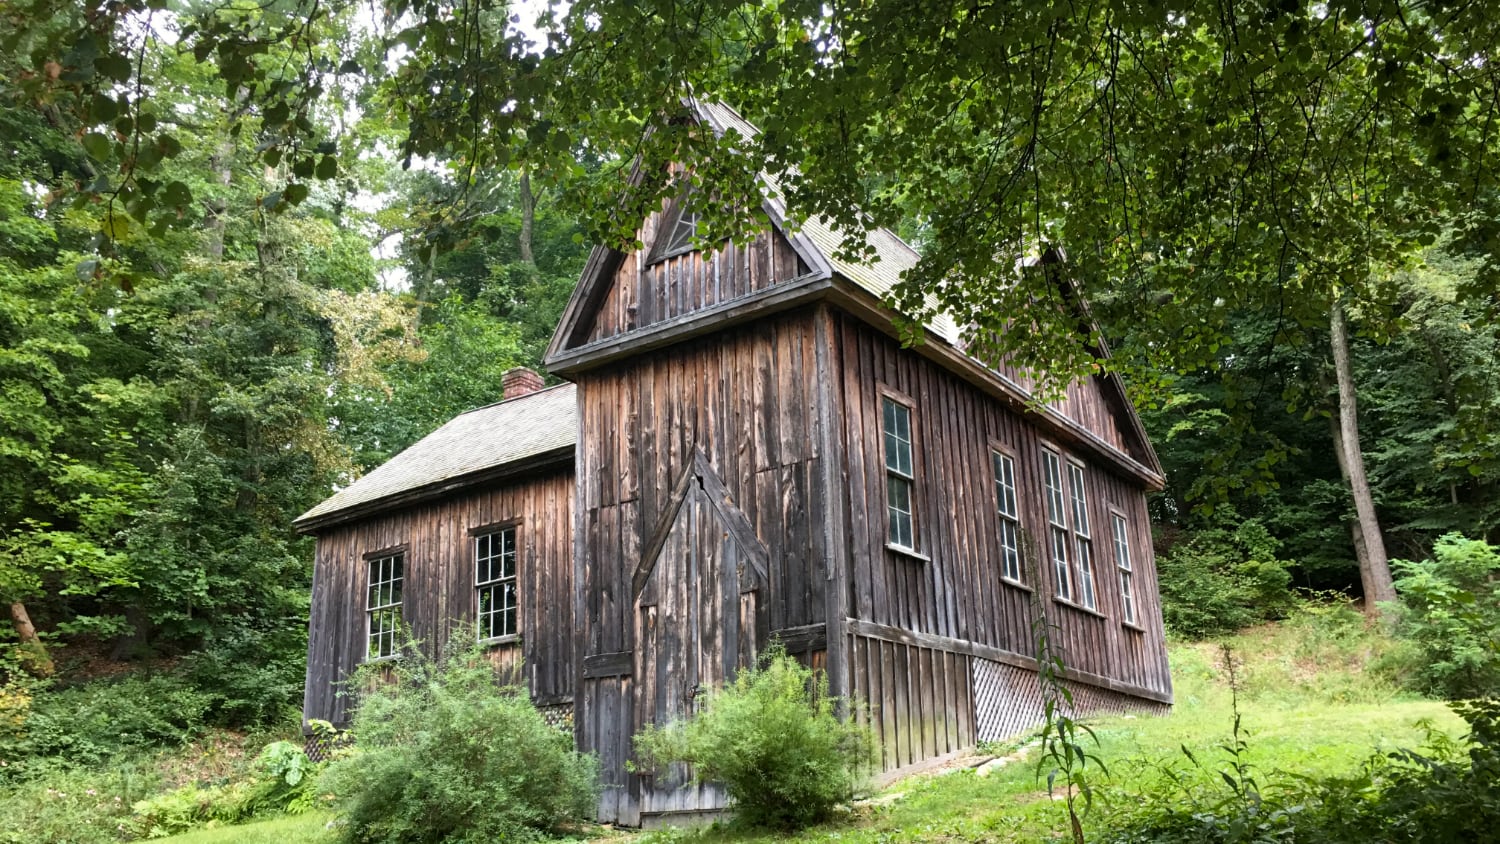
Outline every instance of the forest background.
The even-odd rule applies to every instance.
[[[48,16],[42,3],[1,3],[0,216],[0,590],[13,622],[0,633],[0,719],[30,725],[9,747],[5,777],[24,776],[28,759],[90,759],[191,736],[211,725],[240,728],[296,721],[303,677],[312,547],[289,527],[294,516],[460,412],[498,400],[500,372],[517,365],[535,366],[593,244],[643,206],[612,206],[630,159],[617,149],[559,136],[547,120],[448,138],[430,124],[455,118],[437,110],[479,79],[504,80],[524,103],[532,65],[496,6],[392,4],[383,29],[357,6],[144,3],[75,6]],[[1152,501],[1168,626],[1182,636],[1209,636],[1282,615],[1310,595],[1362,598],[1361,558],[1369,532],[1354,504],[1335,353],[1347,351],[1369,491],[1390,556],[1421,560],[1447,532],[1493,542],[1500,522],[1500,326],[1490,285],[1490,194],[1478,188],[1458,213],[1437,199],[1412,232],[1353,243],[1361,295],[1300,312],[1287,298],[1241,297],[1241,264],[1203,262],[1194,324],[1172,323],[1181,290],[1159,289],[1145,303],[1165,316],[1146,325],[1109,284],[1083,285],[1167,470],[1168,489]],[[927,254],[961,257],[945,213],[872,177],[852,188]],[[149,730],[123,731],[104,701],[131,699],[172,711]],[[691,143],[661,113],[599,130]],[[1441,174],[1443,148],[1408,138],[1407,166]],[[1064,375],[1087,369],[1066,338],[1049,348]],[[774,129],[781,121],[741,83],[748,116]],[[891,121],[888,136],[862,142],[900,152],[912,125]],[[1163,331],[1200,340],[1192,354],[1163,354]],[[407,45],[420,60],[394,67],[374,45]],[[729,53],[723,62],[753,77],[761,54]],[[468,105],[512,114],[494,92]],[[504,60],[454,46],[490,40]],[[413,107],[413,83],[441,93]],[[680,185],[634,199],[647,206]],[[1268,286],[1296,287],[1282,272]]]

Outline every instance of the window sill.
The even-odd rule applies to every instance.
[[[1001,577],[1001,582],[1006,585],[1029,593],[1034,592],[1033,588],[1021,581],[1005,577]]]
[[[373,665],[394,662],[403,658],[400,653],[373,658],[366,658],[360,663],[363,665]]]
[[[521,640],[521,635],[518,633],[482,639],[478,640],[478,644],[483,647],[492,647],[513,644],[519,644]]]
[[[886,550],[924,563],[931,562],[931,558],[915,549],[887,542],[885,546]]]
[[[1078,612],[1104,619],[1109,618],[1105,614],[1075,602],[1058,597],[1054,597],[1054,602],[1062,606],[1069,608]]]
[[[1137,633],[1144,634],[1147,632],[1146,628],[1136,623],[1122,621],[1121,626],[1126,629],[1133,631]]]

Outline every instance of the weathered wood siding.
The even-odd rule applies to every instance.
[[[1047,532],[1040,444],[1051,441],[1065,456],[1086,457],[1024,416],[851,316],[834,314],[834,358],[849,492],[843,504],[849,539],[843,550],[848,579],[851,686],[869,697],[871,715],[883,738],[886,768],[905,768],[974,741],[971,664],[953,655],[1034,657],[1033,614],[1039,604],[1058,627],[1054,643],[1067,666],[1121,689],[1137,688],[1166,696],[1170,691],[1146,502],[1141,487],[1096,462],[1088,463],[1085,474],[1093,542],[1097,613],[1053,600],[1051,570],[1045,565]],[[882,387],[911,399],[915,470],[916,546],[926,560],[888,549],[881,412]],[[1002,581],[994,477],[989,456],[994,442],[1014,458],[1021,529],[1029,539],[1022,588]],[[1109,527],[1112,508],[1128,518],[1139,627],[1123,626]],[[1074,413],[1085,420],[1102,418],[1098,389],[1073,392]]]
[[[1049,406],[1068,418],[1078,422],[1105,442],[1146,465],[1152,462],[1146,452],[1146,446],[1133,429],[1128,417],[1129,409],[1124,406],[1122,399],[1106,395],[1106,385],[1098,376],[1068,384],[1062,396],[1049,403]],[[1029,391],[1034,389],[1036,383],[1013,366],[1006,364],[996,370]]]
[[[806,274],[808,270],[784,236],[773,229],[743,247],[728,243],[712,253],[691,252],[648,264],[646,260],[663,215],[657,212],[647,221],[640,234],[647,250],[625,256],[618,267],[612,287],[601,304],[586,342],[594,342],[661,323],[693,312],[704,310]]]
[[[339,694],[342,682],[359,666],[366,654],[367,555],[384,549],[405,548],[403,619],[416,639],[429,648],[442,648],[455,630],[473,624],[476,613],[472,529],[502,523],[518,524],[517,577],[521,644],[496,645],[491,654],[499,665],[521,664],[524,678],[535,699],[543,703],[571,701],[574,692],[572,592],[573,469],[569,466],[354,523],[329,527],[317,536],[303,719],[324,719],[340,725],[348,719],[348,697]]]
[[[695,812],[721,806],[720,793],[677,788],[680,778],[670,776],[658,782],[624,772],[632,735],[640,726],[684,714],[685,684],[726,679],[730,663],[744,665],[764,640],[751,642],[750,630],[787,631],[803,651],[821,649],[815,627],[825,621],[826,550],[820,515],[825,507],[812,313],[805,311],[780,315],[582,375],[577,379],[581,430],[577,521],[581,684],[578,719],[580,745],[601,757],[605,789],[600,818],[636,824],[643,812]],[[753,569],[743,561],[762,554],[766,568],[764,583],[732,582],[731,573]],[[738,641],[732,663],[723,651]]]

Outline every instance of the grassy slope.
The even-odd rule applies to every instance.
[[[1281,770],[1316,776],[1351,771],[1374,751],[1421,745],[1426,732],[1418,723],[1427,720],[1455,736],[1463,724],[1441,704],[1404,695],[1370,669],[1389,644],[1365,635],[1357,619],[1325,611],[1299,618],[1296,622],[1249,631],[1232,639],[1243,728],[1248,734],[1249,758],[1261,774]],[[900,782],[875,805],[863,806],[838,822],[799,834],[794,841],[863,844],[916,841],[1039,841],[1065,834],[1063,808],[1049,798],[1032,761],[1017,761],[983,778],[968,770]],[[1129,805],[1145,787],[1160,779],[1163,764],[1186,769],[1181,745],[1190,747],[1207,768],[1189,776],[1214,777],[1225,762],[1218,746],[1230,741],[1234,719],[1230,687],[1222,653],[1213,645],[1176,645],[1171,652],[1177,703],[1173,715],[1163,718],[1109,718],[1092,723],[1100,742],[1097,751],[1111,772],[1103,793],[1106,804],[1085,823],[1094,826],[1107,815],[1107,805]],[[168,840],[180,844],[319,841],[328,816],[316,814],[246,826],[204,831]],[[710,829],[694,831],[668,830],[622,837],[634,844],[674,841],[785,841],[785,837]]]

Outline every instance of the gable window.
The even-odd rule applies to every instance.
[[[1022,577],[1019,547],[1019,513],[1016,494],[1014,462],[1011,457],[997,450],[992,450],[992,464],[995,478],[1002,570],[1002,578],[1020,583]]]
[[[700,214],[686,206],[687,199],[679,199],[664,217],[648,259],[648,264],[691,251],[700,220]]]
[[[913,504],[914,474],[910,408],[888,397],[883,397],[883,433],[886,476],[888,523],[888,543],[903,549],[915,550]]]
[[[1061,463],[1061,459],[1057,453],[1043,449],[1044,480],[1049,528],[1049,543],[1056,588],[1056,597],[1065,601],[1073,601],[1073,589],[1068,550],[1070,536],[1067,521],[1067,507],[1064,496]]]
[[[396,656],[398,647],[398,637],[402,624],[402,589],[404,577],[404,553],[396,552],[368,559],[367,622],[367,660],[373,660]]]
[[[1089,609],[1096,609],[1096,596],[1094,572],[1092,566],[1092,546],[1083,467],[1069,461],[1067,465],[1073,512],[1073,529],[1076,554],[1079,593],[1078,598],[1080,604]]]
[[[1114,558],[1119,578],[1123,621],[1127,624],[1137,624],[1135,601],[1133,591],[1133,571],[1130,555],[1128,539],[1128,528],[1126,520],[1123,516],[1111,513]]]
[[[498,530],[479,534],[474,537],[476,571],[478,638],[485,641],[518,634],[518,613],[516,559],[517,555],[516,528],[512,526]]]

